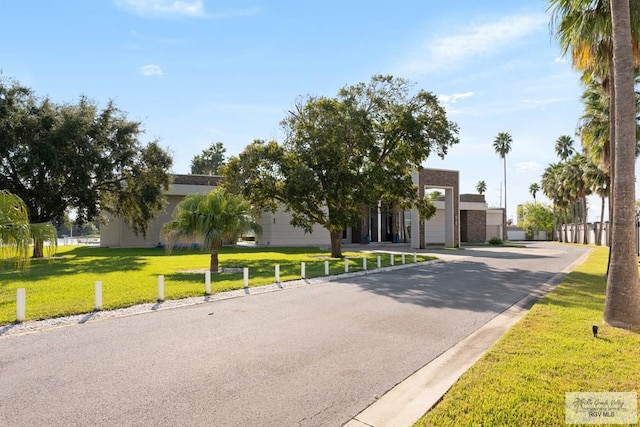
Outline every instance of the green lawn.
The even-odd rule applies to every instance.
[[[422,426],[565,426],[565,392],[640,392],[640,334],[610,327],[602,322],[605,291],[604,276],[608,253],[606,248],[596,248],[586,262],[569,275],[562,284],[544,298],[460,379],[434,408],[415,425]],[[594,339],[591,330],[592,325],[599,325],[599,337]]]
[[[196,250],[177,250],[168,256],[163,249],[114,249],[90,247],[66,246],[58,249],[56,260],[33,260],[30,269],[24,272],[8,271],[7,263],[0,267],[0,302],[0,326],[15,321],[16,313],[16,288],[26,288],[26,320],[32,320],[91,312],[94,308],[94,281],[103,281],[103,309],[112,309],[157,301],[157,275],[164,275],[166,300],[204,295],[204,272],[188,272],[208,268],[210,255]],[[220,254],[220,267],[249,267],[249,287],[273,283],[275,278],[275,265],[280,264],[280,281],[300,279],[301,271],[301,262],[305,262],[306,279],[325,275],[325,259],[330,262],[330,274],[340,274],[345,272],[345,259],[330,259],[330,252],[311,247],[288,248],[223,247]],[[214,274],[211,281],[211,293],[243,288],[243,272]],[[362,270],[362,258],[366,256],[368,270],[377,268],[377,253],[344,252],[349,264],[349,272]],[[389,266],[391,261],[389,254],[380,254],[382,267]],[[413,263],[413,254],[406,254],[405,263]],[[401,256],[395,254],[395,265],[401,264]],[[419,255],[418,262],[433,258]]]

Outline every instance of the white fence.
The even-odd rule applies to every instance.
[[[100,237],[84,237],[80,236],[78,237],[70,237],[58,238],[57,241],[58,246],[65,246],[86,245],[100,245]]]
[[[600,223],[574,224],[567,224],[565,228],[565,225],[556,227],[556,240],[561,241],[583,243],[585,231],[587,235],[587,244],[598,244],[598,234],[602,225],[604,225],[601,235],[600,245],[607,245],[609,240],[609,223],[605,222],[604,224]]]

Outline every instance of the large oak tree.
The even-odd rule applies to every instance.
[[[142,131],[140,123],[128,120],[123,112],[110,101],[104,109],[82,96],[77,103],[57,104],[46,98],[39,98],[29,89],[16,82],[0,78],[0,186],[21,198],[26,203],[30,223],[52,222],[55,226],[64,222],[65,214],[74,209],[79,223],[97,219],[102,211],[124,217],[134,232],[144,234],[150,222],[165,205],[164,193],[170,184],[169,170],[172,164],[171,156],[155,142],[144,145],[139,141]],[[34,256],[42,256],[42,245],[36,241]]]
[[[419,200],[417,188],[412,181],[411,172],[420,168],[422,163],[433,152],[443,158],[450,146],[458,142],[456,124],[448,120],[445,111],[433,94],[423,90],[412,93],[412,85],[406,80],[389,76],[375,75],[370,82],[345,87],[334,97],[309,96],[298,100],[281,124],[285,132],[285,138],[282,144],[257,140],[236,157],[231,157],[223,171],[226,186],[244,195],[256,208],[274,211],[281,206],[292,213],[292,224],[310,232],[314,224],[319,224],[330,232],[332,257],[340,257],[342,232],[347,228],[359,224],[365,215],[363,207],[381,202],[402,209],[417,207],[422,217],[427,218],[436,211],[428,200]]]

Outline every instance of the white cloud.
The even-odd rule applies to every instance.
[[[457,102],[457,100],[462,99],[468,98],[473,96],[474,92],[470,91],[469,92],[459,93],[455,93],[450,95],[446,95],[442,94],[438,96],[438,100],[443,103],[445,104],[449,104],[449,103],[453,104]]]
[[[184,16],[201,17],[205,15],[204,5],[202,0],[113,0],[116,6],[126,11],[144,16],[173,15]]]
[[[140,67],[139,72],[144,76],[162,76],[164,75],[162,70],[159,65],[152,64],[151,64]]]
[[[504,48],[547,25],[549,19],[544,13],[534,15],[520,15],[505,17],[495,22],[468,27],[458,33],[429,39],[422,43],[421,47],[413,50],[412,55],[405,60],[399,67],[404,73],[417,74],[423,74],[434,70],[454,68],[475,57],[492,55]]]
[[[561,57],[556,57],[554,60],[555,63],[565,63],[567,62],[565,58]]]
[[[520,172],[529,172],[542,171],[544,166],[537,162],[533,161],[526,161],[528,162],[523,162],[519,163],[516,165],[516,169]]]

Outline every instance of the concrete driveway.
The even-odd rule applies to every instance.
[[[542,243],[523,248],[479,248],[439,253],[446,261],[315,284],[291,289],[133,316],[96,321],[28,334],[0,337],[0,426],[125,425],[253,426],[342,426],[376,399],[588,252],[588,248]]]

